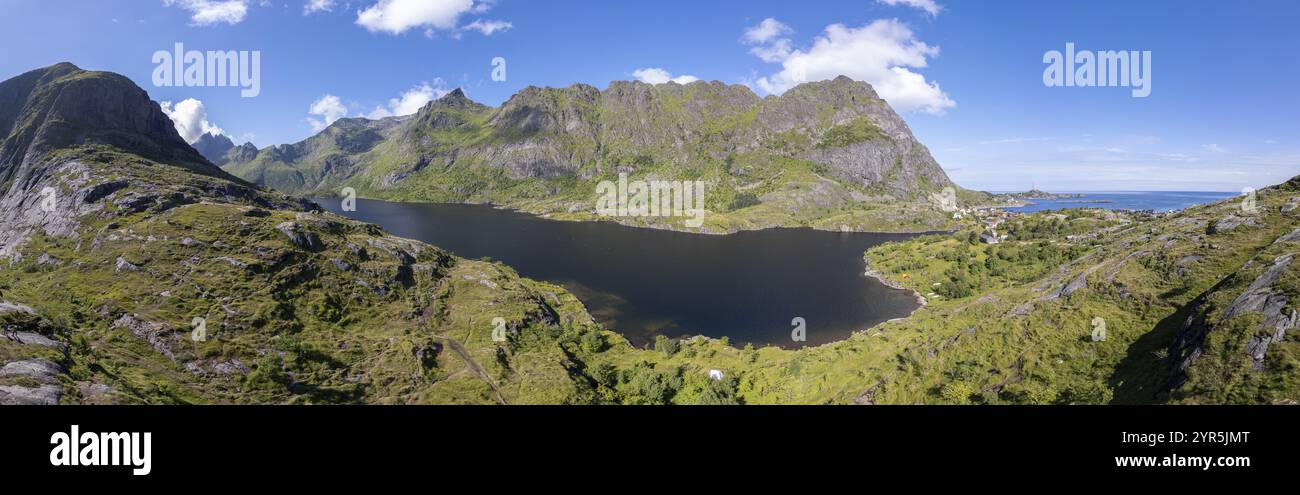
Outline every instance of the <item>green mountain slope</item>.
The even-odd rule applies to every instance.
[[[707,215],[703,231],[720,232],[779,226],[807,226],[835,230],[913,231],[942,229],[951,225],[951,217],[934,206],[930,195],[954,185],[907,126],[867,84],[843,78],[804,84],[782,95],[760,98],[745,86],[698,82],[685,85],[614,82],[604,91],[581,83],[564,88],[525,88],[497,109],[472,102],[458,89],[428,104],[414,115],[377,120],[343,119],[303,142],[264,149],[251,160],[227,163],[225,169],[250,181],[292,194],[331,196],[350,186],[365,197],[416,201],[496,203],[564,219],[595,219],[595,184],[627,173],[632,179],[705,181]],[[683,218],[617,218],[619,222],[656,227],[685,229]],[[987,195],[961,191],[967,201],[984,201]]]
[[[0,126],[9,131],[0,147],[1,190],[0,287],[0,403],[269,403],[379,402],[406,403],[591,402],[596,396],[580,360],[593,352],[573,342],[620,340],[595,326],[578,301],[558,287],[522,279],[506,266],[456,258],[434,247],[386,234],[376,227],[317,212],[314,205],[254,187],[217,169],[184,143],[156,104],[124,77],[59,64],[0,83]],[[494,317],[502,319],[507,339],[498,343],[490,336]]]
[[[956,236],[928,236],[871,250],[867,259],[878,270],[927,296],[931,303],[906,321],[882,325],[882,333],[919,332],[897,356],[898,366],[881,377],[874,398],[889,402],[1016,403],[1111,403],[1189,402],[1204,403],[1286,403],[1300,399],[1295,360],[1296,278],[1290,260],[1300,249],[1300,180],[1260,190],[1256,210],[1244,210],[1241,198],[1193,208],[1165,217],[1081,209],[1067,214],[1041,213],[1007,223],[1010,240],[996,245],[968,242],[965,231]]]

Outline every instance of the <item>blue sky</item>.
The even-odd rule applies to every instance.
[[[749,85],[760,94],[779,93],[800,80],[826,79],[840,72],[872,83],[902,115],[953,179],[963,186],[988,190],[1024,190],[1032,185],[1051,190],[1238,190],[1276,183],[1300,173],[1299,68],[1293,55],[1300,44],[1300,1],[1054,2],[941,0],[776,1],[444,0],[6,0],[0,20],[0,43],[8,48],[0,63],[0,79],[60,61],[126,74],[170,108],[187,129],[218,128],[238,142],[250,140],[260,147],[304,139],[333,118],[401,114],[453,87],[462,87],[475,100],[496,106],[525,86],[566,86],[578,81],[604,87],[612,80],[694,78]],[[154,87],[152,54],[180,42],[196,50],[258,50],[261,54],[261,94],[249,99],[230,87]],[[1044,86],[1044,52],[1064,49],[1068,41],[1081,50],[1151,50],[1151,96],[1135,99],[1128,88]],[[506,59],[507,80],[492,81],[493,57]]]

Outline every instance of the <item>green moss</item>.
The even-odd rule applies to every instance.
[[[889,139],[868,117],[860,117],[849,122],[832,127],[822,136],[817,148],[834,148],[843,147],[874,140],[885,140]]]

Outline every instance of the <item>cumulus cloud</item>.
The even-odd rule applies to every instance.
[[[922,10],[935,17],[943,8],[933,0],[877,0],[877,3],[893,6],[904,5]]]
[[[640,81],[650,84],[663,84],[671,81],[680,84],[687,84],[699,80],[699,78],[691,75],[683,75],[674,77],[666,70],[659,68],[641,68],[633,71],[633,75]]]
[[[493,20],[484,20],[480,19],[464,26],[463,29],[468,30],[474,30],[479,32],[486,36],[490,36],[496,32],[505,31],[513,28],[513,24],[507,21]]]
[[[1204,148],[1207,152],[1216,153],[1223,153],[1227,151],[1225,148],[1223,148],[1216,144],[1207,144],[1203,145],[1203,150]]]
[[[831,79],[841,75],[870,83],[879,95],[900,111],[920,110],[928,113],[939,114],[956,105],[941,89],[937,82],[927,81],[924,76],[913,70],[927,67],[927,59],[939,55],[939,49],[917,39],[903,23],[893,19],[875,21],[857,28],[836,24],[826,27],[823,35],[817,37],[812,46],[805,49],[793,49],[790,40],[783,38],[774,39],[769,36],[768,41],[752,50],[755,55],[770,63],[781,63],[782,70],[769,76],[760,78],[754,83],[768,94],[779,94],[803,82]]]
[[[751,49],[751,53],[757,56],[762,60],[769,63],[777,63],[787,59],[792,51],[792,43],[791,39],[780,37],[794,32],[791,28],[773,18],[766,18],[757,25],[746,29],[742,37],[742,42],[749,45],[759,45]]]
[[[205,26],[223,23],[231,25],[237,24],[243,21],[247,13],[248,5],[248,0],[163,0],[164,6],[177,6],[191,12],[191,21],[194,25]]]
[[[791,28],[773,18],[766,18],[757,25],[746,29],[742,39],[749,44],[760,44],[767,43],[780,36],[793,32]]]
[[[495,4],[491,1],[457,0],[379,0],[377,3],[359,12],[356,23],[372,32],[382,32],[397,35],[416,28],[423,28],[428,35],[435,30],[455,31],[460,18],[465,13],[478,14],[486,12]],[[506,21],[477,21],[479,27],[469,28],[488,34],[512,27]]]
[[[194,143],[203,135],[209,133],[217,135],[226,134],[222,129],[208,121],[204,104],[199,100],[190,98],[175,104],[169,101],[160,102],[161,109],[173,122],[178,134],[188,143]]]
[[[320,118],[308,118],[308,122],[315,132],[319,132],[341,118],[348,114],[348,110],[339,97],[331,94],[325,94],[311,104],[307,113]]]
[[[765,62],[772,63],[778,63],[783,61],[788,58],[792,52],[792,41],[789,39],[779,39],[767,44],[751,48],[750,52]]]
[[[315,13],[332,11],[336,0],[309,0],[304,4],[303,15],[310,15]]]
[[[440,98],[450,92],[441,78],[437,78],[431,83],[421,83],[402,93],[399,97],[390,99],[386,105],[378,106],[366,116],[372,119],[379,119],[392,116],[401,116],[413,114],[430,101]]]

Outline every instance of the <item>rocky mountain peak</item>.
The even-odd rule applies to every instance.
[[[461,88],[457,87],[440,98],[438,99],[447,102],[454,102],[467,101],[469,100]]]
[[[440,109],[468,109],[473,110],[482,109],[486,109],[487,107],[468,98],[462,89],[458,87],[440,97],[425,104],[416,115],[423,114],[436,111]]]
[[[81,70],[68,62],[29,72],[0,83],[0,168],[10,171],[45,152],[75,145],[98,144],[110,146],[159,162],[177,164],[208,175],[228,177],[184,141],[177,132],[172,121],[146,93],[126,77],[113,73]]]
[[[244,144],[230,150],[226,155],[229,161],[242,162],[250,161],[255,158],[259,150],[252,142],[245,142]]]
[[[224,160],[225,154],[235,147],[234,142],[222,134],[205,133],[196,141],[192,145],[200,154],[215,164],[219,164]]]

